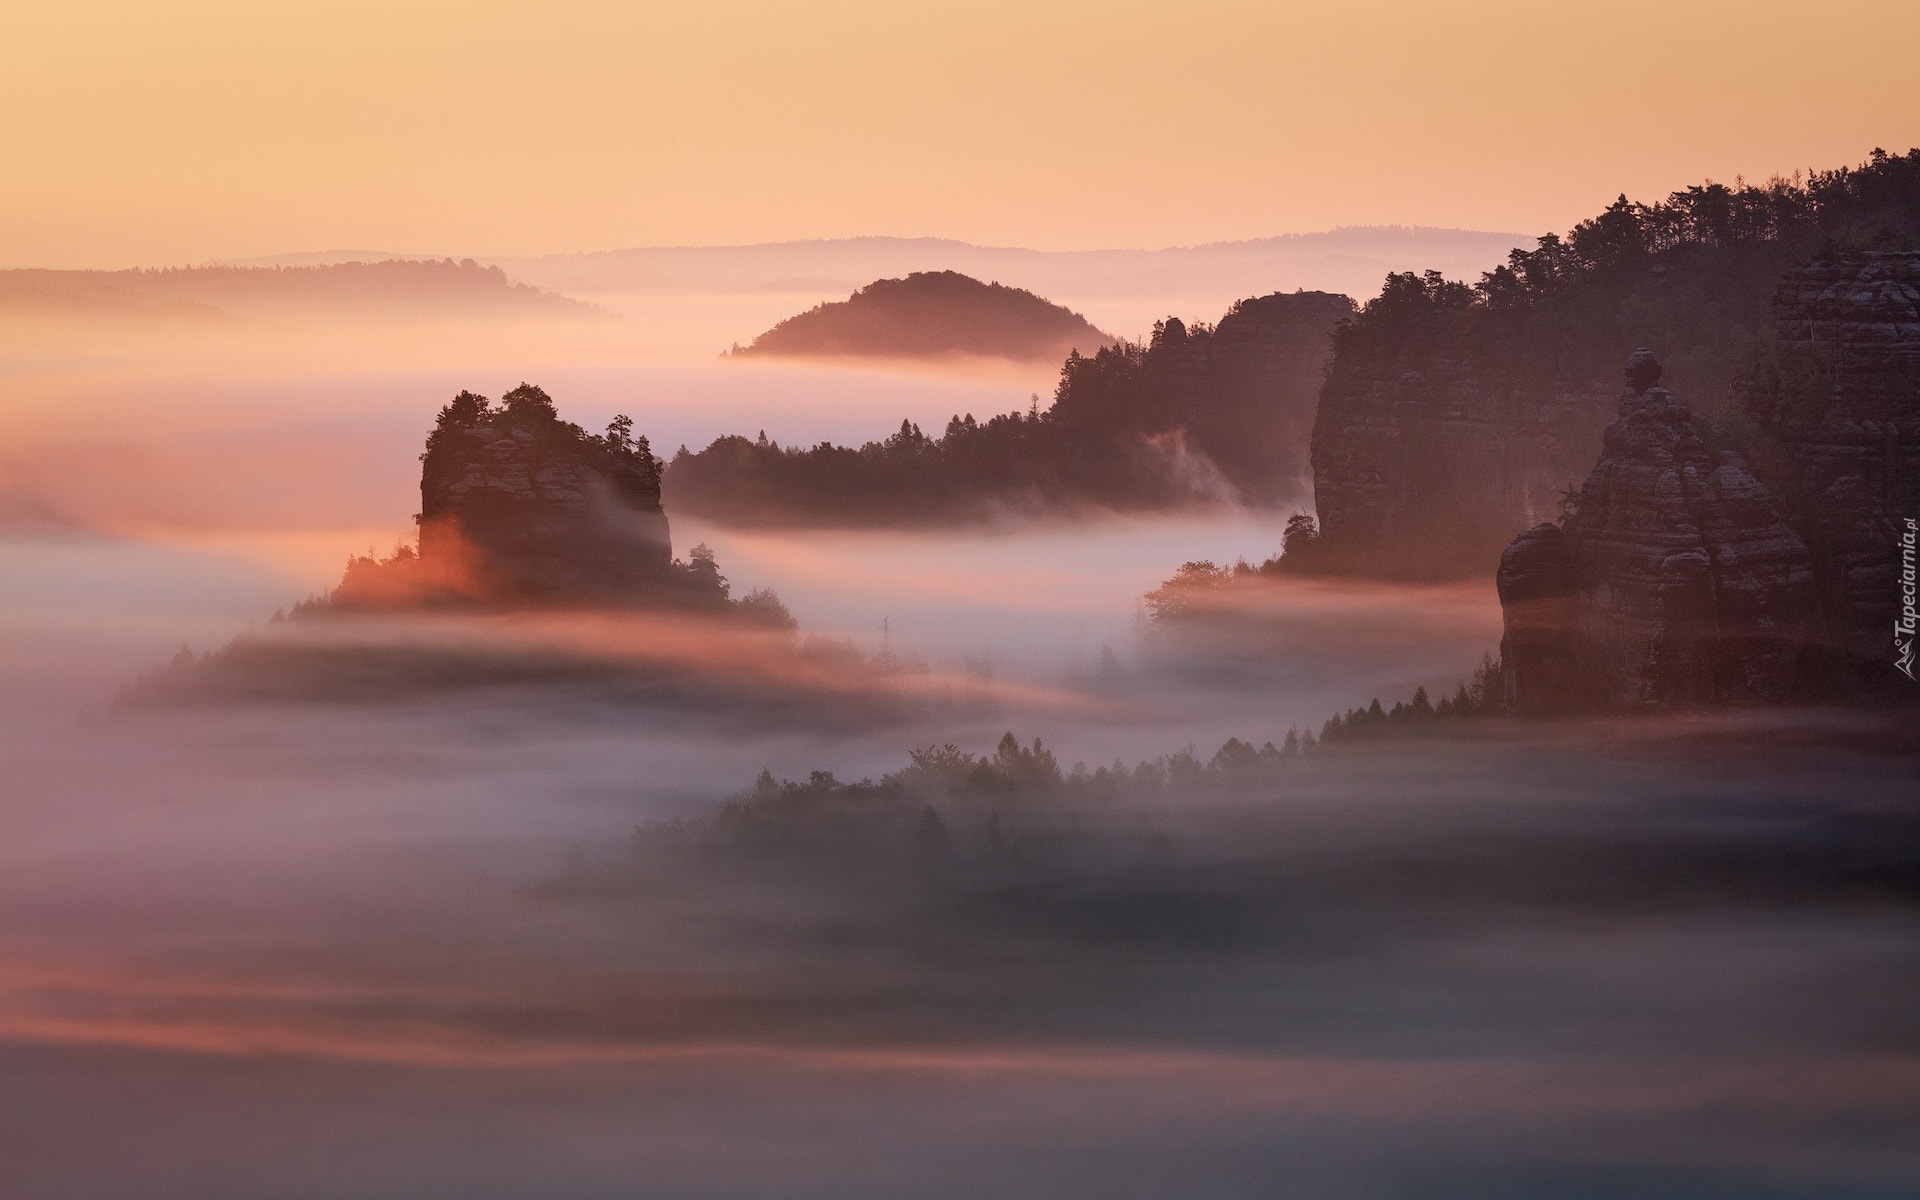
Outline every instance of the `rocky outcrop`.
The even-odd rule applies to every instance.
[[[1861,254],[1814,263],[1786,275],[1775,296],[1775,362],[1771,371],[1744,386],[1743,406],[1755,429],[1758,460],[1786,503],[1791,521],[1813,555],[1818,643],[1850,684],[1863,675],[1886,674],[1894,658],[1894,624],[1900,608],[1898,544],[1905,518],[1920,516],[1920,253]]]
[[[1657,384],[1658,364],[1642,350],[1631,358],[1617,418],[1606,430],[1602,451],[1558,537],[1545,526],[1520,535],[1504,556],[1499,580],[1514,668],[1507,700],[1517,711],[1546,711],[1586,698],[1623,709],[1779,701],[1792,694],[1812,612],[1813,562],[1771,495],[1721,433],[1695,417]]]
[[[1158,324],[1146,347],[1115,347],[1090,358],[1069,358],[1050,415],[1068,436],[1064,457],[1081,455],[1097,440],[1178,437],[1219,471],[1238,498],[1253,505],[1295,504],[1312,485],[1306,453],[1333,329],[1355,313],[1352,300],[1343,295],[1305,291],[1252,297],[1236,302],[1215,326],[1189,326],[1173,316]]]
[[[1432,576],[1483,569],[1514,531],[1555,517],[1561,493],[1591,465],[1609,412],[1607,393],[1519,379],[1490,371],[1470,353],[1465,335],[1456,345],[1443,333],[1431,339],[1337,355],[1319,399],[1311,445],[1315,504],[1326,548],[1372,573]]]
[[[1899,471],[1911,481],[1911,375],[1913,254],[1832,256],[1835,245],[1920,245],[1920,149],[1900,156],[1878,151],[1858,166],[1810,174],[1805,183],[1691,187],[1650,205],[1620,199],[1561,235],[1548,235],[1469,285],[1432,272],[1391,274],[1351,323],[1336,332],[1313,440],[1316,497],[1325,569],[1429,576],[1484,571],[1515,532],[1551,518],[1556,493],[1589,466],[1611,412],[1604,385],[1627,350],[1656,340],[1670,352],[1668,385],[1740,433],[1753,462],[1838,582],[1822,602],[1861,633],[1854,651],[1869,650],[1864,631],[1884,629],[1884,577],[1868,563],[1884,559],[1886,527],[1866,515]],[[1759,422],[1781,427],[1800,480],[1790,489],[1774,472],[1771,457],[1747,439],[1750,423],[1719,407],[1753,363],[1754,335],[1773,320],[1776,287],[1786,374],[1821,378],[1824,387],[1792,389]],[[1853,514],[1835,522],[1800,521],[1819,505]],[[1832,260],[1798,269],[1822,252]]]
[[[1544,522],[1521,534],[1503,553],[1497,576],[1498,595],[1502,606],[1504,630],[1501,645],[1502,681],[1504,708],[1518,713],[1545,713],[1567,708],[1581,691],[1571,651],[1576,602],[1566,537],[1558,525]]]
[[[635,440],[619,423],[601,438],[559,419],[544,392],[523,384],[494,408],[483,398],[466,392],[444,409],[423,456],[419,557],[424,575],[435,580],[458,580],[460,588],[490,599],[611,599],[660,583],[667,577],[671,557],[668,521],[661,507],[658,467],[644,438]]]

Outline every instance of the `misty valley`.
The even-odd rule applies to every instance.
[[[1044,254],[916,238],[493,259],[332,257],[148,271],[0,271],[9,443],[0,450],[0,761],[0,1197],[1900,1196],[1920,1184],[1920,690],[1912,684],[1914,520],[1920,517],[1920,149],[1763,184],[1702,184],[1532,240],[1445,230],[1333,231],[1313,258],[1283,242]]]

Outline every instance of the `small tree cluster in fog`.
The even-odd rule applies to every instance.
[[[842,853],[862,844],[877,852],[881,842],[940,841],[956,830],[972,829],[991,847],[1044,830],[1055,837],[1077,804],[1159,800],[1214,791],[1238,792],[1284,783],[1289,773],[1334,748],[1388,737],[1439,733],[1456,721],[1499,713],[1500,663],[1489,654],[1469,680],[1435,704],[1424,687],[1387,709],[1378,701],[1329,716],[1318,731],[1290,727],[1280,740],[1256,744],[1233,736],[1206,757],[1191,747],[1129,764],[1122,759],[1092,768],[1080,761],[1066,769],[1039,737],[1026,744],[1007,731],[989,754],[975,754],[949,742],[910,751],[906,765],[875,780],[842,781],[829,771],[815,770],[805,780],[781,779],[764,769],[751,788],[731,798],[711,818],[649,823],[636,831],[636,846],[643,850],[734,847]]]
[[[1285,523],[1281,552],[1255,565],[1243,558],[1226,568],[1206,559],[1184,562],[1173,575],[1142,597],[1149,622],[1169,625],[1219,616],[1237,585],[1313,570],[1319,563],[1319,533],[1313,516],[1296,511]]]

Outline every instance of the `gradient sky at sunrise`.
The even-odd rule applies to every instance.
[[[74,0],[16,8],[0,48],[0,266],[129,266],[333,248],[493,255],[875,234],[932,235],[1051,248],[1170,245],[1380,222],[1539,231],[1564,227],[1622,192],[1649,198],[1692,182],[1833,166],[1920,142],[1920,6],[1906,0],[1835,4],[1407,2],[1211,4],[973,0],[969,4],[840,3],[355,0],[291,2]]]

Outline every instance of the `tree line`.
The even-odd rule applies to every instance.
[[[1232,503],[1274,505],[1297,499],[1305,488],[1307,438],[1330,330],[1353,309],[1346,297],[1296,292],[1241,301],[1215,326],[1166,318],[1143,343],[1123,340],[1089,355],[1069,352],[1049,406],[1033,395],[1027,409],[989,416],[957,415],[932,436],[907,419],[890,436],[854,447],[821,442],[805,447],[729,434],[696,452],[682,446],[666,467],[666,483],[674,509],[740,524],[865,524],[971,523],[1010,513],[1162,510]]]

